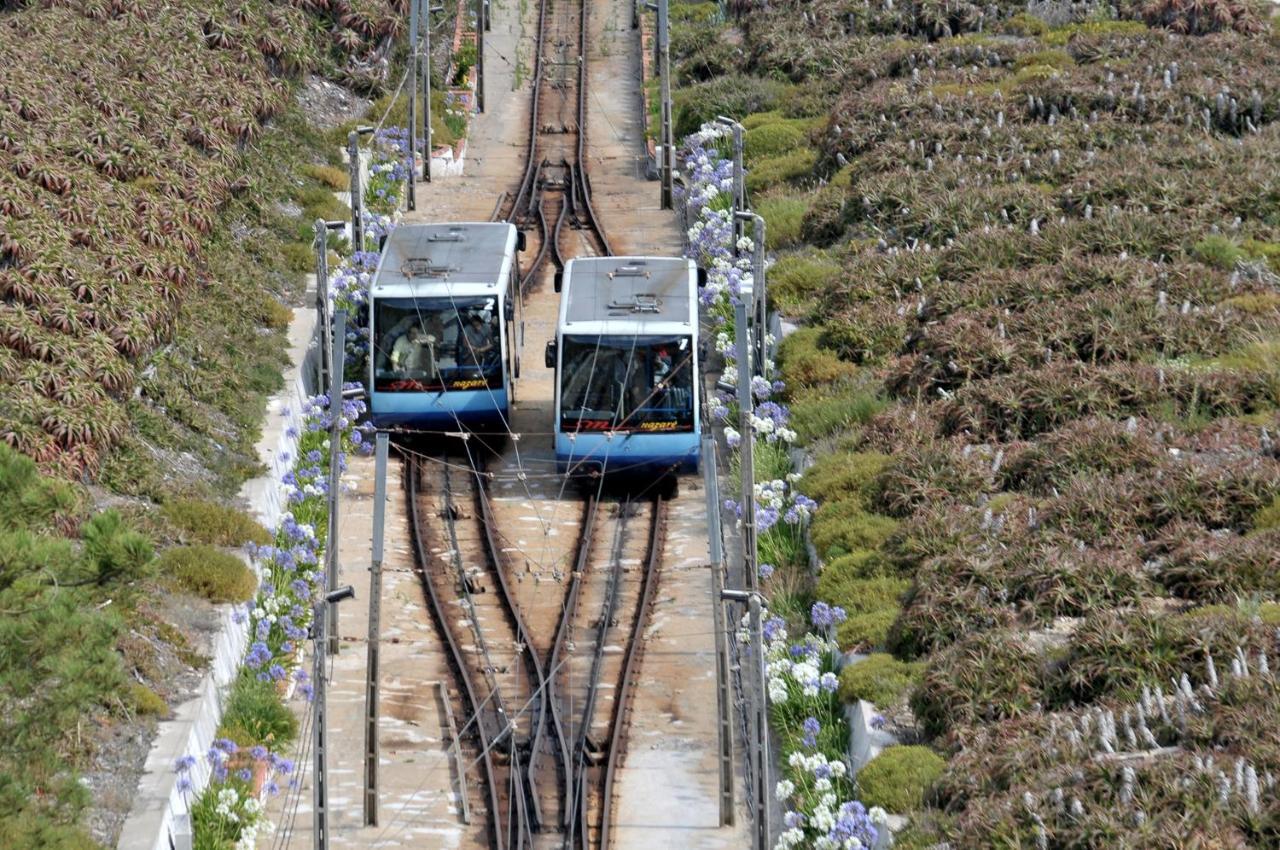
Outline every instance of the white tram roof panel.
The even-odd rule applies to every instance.
[[[372,288],[373,294],[400,295],[406,287],[445,284],[498,284],[509,269],[516,242],[515,228],[509,223],[400,224],[387,238]]]
[[[566,300],[561,320],[566,324],[620,321],[689,324],[693,313],[695,279],[691,260],[680,258],[627,257],[597,257],[571,259],[565,274],[564,296]]]

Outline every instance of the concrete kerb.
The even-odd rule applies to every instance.
[[[212,645],[210,666],[195,696],[176,707],[172,719],[160,723],[118,843],[119,850],[183,850],[191,847],[191,826],[187,801],[208,785],[211,770],[203,755],[212,746],[223,712],[226,695],[239,670],[248,641],[248,619],[233,617],[233,605],[222,606],[220,627]],[[288,332],[291,368],[285,373],[285,388],[268,402],[262,438],[258,441],[258,457],[270,472],[245,483],[239,494],[266,528],[277,527],[287,501],[282,478],[292,464],[304,416],[302,407],[313,392],[317,352],[315,344],[316,318],[312,309],[296,310]],[[188,754],[197,760],[188,775],[193,788],[185,793],[179,791],[175,763]]]

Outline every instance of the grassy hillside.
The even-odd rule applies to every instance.
[[[725,111],[746,119],[752,204],[768,218],[776,260],[771,295],[813,327],[782,346],[797,431],[809,438],[818,462],[801,485],[821,502],[811,532],[826,565],[812,593],[853,613],[838,632],[844,648],[890,652],[902,662],[889,689],[850,679],[848,696],[875,694],[898,732],[922,739],[950,761],[941,778],[916,799],[909,848],[949,839],[955,847],[1272,847],[1279,823],[1273,787],[1280,760],[1268,723],[1280,700],[1274,677],[1277,534],[1280,307],[1280,81],[1273,60],[1280,42],[1262,7],[1233,3],[1076,4],[782,3],[735,21],[683,12],[679,117],[685,130]]]
[[[12,388],[0,403],[0,438],[39,462],[69,474],[97,473],[109,449],[132,429],[128,401],[138,387],[139,359],[173,340],[184,320],[183,307],[195,293],[229,285],[210,239],[227,204],[237,197],[261,198],[262,188],[243,168],[264,135],[264,123],[281,116],[291,102],[291,82],[305,71],[320,70],[370,89],[378,84],[364,64],[376,64],[380,48],[402,25],[395,3],[162,3],[84,1],[26,5],[0,14],[0,328],[0,381]],[[243,312],[251,328],[276,317],[273,308],[258,293]]]

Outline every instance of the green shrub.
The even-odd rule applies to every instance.
[[[820,346],[821,330],[813,328],[801,328],[784,338],[779,346],[778,361],[784,380],[792,387],[800,387],[834,383],[854,376],[857,370],[854,364],[841,360],[835,353]]]
[[[855,551],[880,547],[897,529],[899,522],[893,518],[865,511],[863,500],[855,498],[846,501],[828,502],[820,505],[810,527],[810,537],[819,554],[826,558],[832,558]]]
[[[701,125],[720,116],[734,117],[772,110],[779,105],[788,89],[786,84],[773,80],[738,74],[733,74],[698,83],[675,92],[675,136],[684,137],[698,130]]]
[[[816,388],[803,393],[791,402],[791,426],[796,432],[801,442],[808,444],[817,439],[841,432],[851,427],[864,423],[889,406],[887,401],[877,390],[853,385]]]
[[[1060,69],[1065,69],[1075,65],[1075,61],[1069,53],[1060,49],[1053,49],[1022,55],[1015,61],[1013,69],[1017,70],[1037,66],[1042,66]]]
[[[86,564],[91,571],[93,580],[100,584],[115,581],[128,582],[151,577],[155,571],[155,554],[151,541],[144,535],[132,529],[115,510],[111,509],[95,515],[82,526],[81,535]]]
[[[257,587],[257,581],[251,570],[236,556],[214,547],[203,545],[173,547],[163,552],[160,558],[160,573],[187,590],[216,603],[249,601]]]
[[[813,176],[818,160],[818,152],[811,147],[799,146],[778,155],[762,157],[752,162],[746,173],[746,187],[748,194],[752,195],[781,184],[796,183]]]
[[[772,122],[764,123],[747,130],[743,135],[744,158],[749,164],[760,158],[782,155],[806,146],[806,122],[802,119],[779,119]]]
[[[879,475],[893,462],[893,458],[887,455],[871,452],[846,452],[824,453],[805,471],[799,484],[799,489],[812,498],[824,503],[856,499],[865,509],[874,493],[874,485]]]
[[[138,682],[131,682],[129,688],[130,700],[134,708],[139,714],[149,716],[167,716],[169,709],[166,701],[150,688]]]
[[[316,263],[316,252],[311,246],[301,242],[291,241],[283,243],[281,250],[282,255],[289,270],[299,274],[305,274],[314,270]]]
[[[239,546],[249,542],[261,545],[267,545],[272,539],[267,531],[244,511],[203,499],[184,498],[170,501],[163,505],[162,512],[168,522],[181,532],[182,540],[219,546]]]
[[[861,384],[840,384],[809,388],[791,401],[791,424],[804,444],[826,437],[852,437],[852,431],[865,424],[887,409],[890,404],[878,387]]]
[[[823,569],[837,572],[853,579],[867,579],[894,575],[891,564],[879,550],[861,549],[834,557],[826,563]]]
[[[892,813],[905,813],[920,808],[924,803],[925,793],[941,776],[947,762],[927,747],[914,745],[899,745],[887,748],[858,771],[856,778],[859,798],[867,807],[879,806]]]
[[[252,671],[243,670],[232,687],[220,728],[221,735],[233,740],[242,747],[263,744],[277,751],[297,737],[298,724],[295,715],[282,701],[273,681],[260,681]]]
[[[1227,271],[1233,270],[1239,260],[1245,259],[1245,252],[1231,240],[1224,236],[1217,234],[1211,234],[1193,245],[1191,253],[1194,257],[1207,265]]]
[[[882,648],[886,645],[890,631],[902,610],[899,606],[879,608],[859,614],[850,615],[837,628],[836,641],[842,650],[861,650]]]
[[[0,529],[26,529],[39,530],[74,512],[77,506],[76,494],[65,482],[40,475],[34,462],[0,440],[0,504],[4,504],[4,510],[0,511]]]
[[[1127,20],[1092,20],[1056,28],[1047,33],[1025,33],[1029,35],[1044,35],[1043,41],[1047,44],[1058,46],[1066,45],[1074,36],[1140,36],[1150,31],[1147,25],[1139,21]],[[1031,17],[1024,14],[1015,17]]]
[[[766,220],[766,246],[773,250],[798,245],[801,241],[801,227],[810,204],[808,197],[782,194],[772,194],[754,201],[754,210]]]
[[[686,23],[710,23],[719,17],[719,5],[712,2],[678,2],[670,5],[669,10],[671,24]]]
[[[1049,29],[1048,25],[1042,20],[1026,12],[1020,12],[1000,24],[998,28],[1000,32],[1012,35],[1016,35],[1037,37],[1045,35]]]
[[[886,707],[894,704],[908,690],[918,683],[924,664],[920,662],[903,662],[886,653],[875,653],[862,660],[846,665],[840,673],[840,699],[848,704],[858,700],[865,700],[878,707]]]
[[[334,191],[348,191],[350,184],[349,173],[344,169],[328,165],[320,165],[309,163],[302,166],[302,173],[310,178]]]
[[[840,606],[850,615],[866,613],[890,607],[898,608],[911,585],[910,581],[904,578],[883,576],[867,578],[858,577],[854,571],[844,572],[828,564],[819,577],[816,589],[817,597],[831,604]]]
[[[1280,528],[1280,496],[1276,496],[1272,502],[1255,513],[1252,525],[1252,531],[1262,531]]]
[[[750,131],[765,125],[771,124],[786,120],[780,111],[775,109],[770,111],[755,113],[742,118],[740,122],[743,126],[744,130]]]
[[[821,253],[792,253],[780,257],[768,271],[769,298],[785,312],[794,312],[801,309],[825,290],[831,288],[841,277],[842,269],[838,262]]]

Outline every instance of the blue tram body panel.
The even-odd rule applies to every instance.
[[[371,393],[371,419],[378,429],[407,429],[455,432],[461,430],[488,431],[504,431],[509,420],[509,400],[505,389],[435,392],[429,393]]]
[[[697,472],[699,466],[700,430],[700,372],[698,336],[697,268],[691,260],[674,258],[628,257],[595,257],[569,260],[560,279],[561,304],[555,341],[548,351],[548,365],[556,368],[554,451],[558,472],[575,476],[602,474],[618,478],[650,478]]]
[[[446,224],[404,224],[393,230],[384,246],[370,290],[369,361],[370,414],[376,428],[433,431],[504,431],[507,426],[514,368],[519,348],[520,309],[515,258],[518,242],[516,227],[505,223],[454,223]]]
[[[579,475],[599,472],[607,476],[649,478],[670,474],[689,474],[698,472],[700,445],[699,435],[695,433],[665,434],[619,434],[567,433],[558,432],[555,439],[557,470],[560,474]]]

